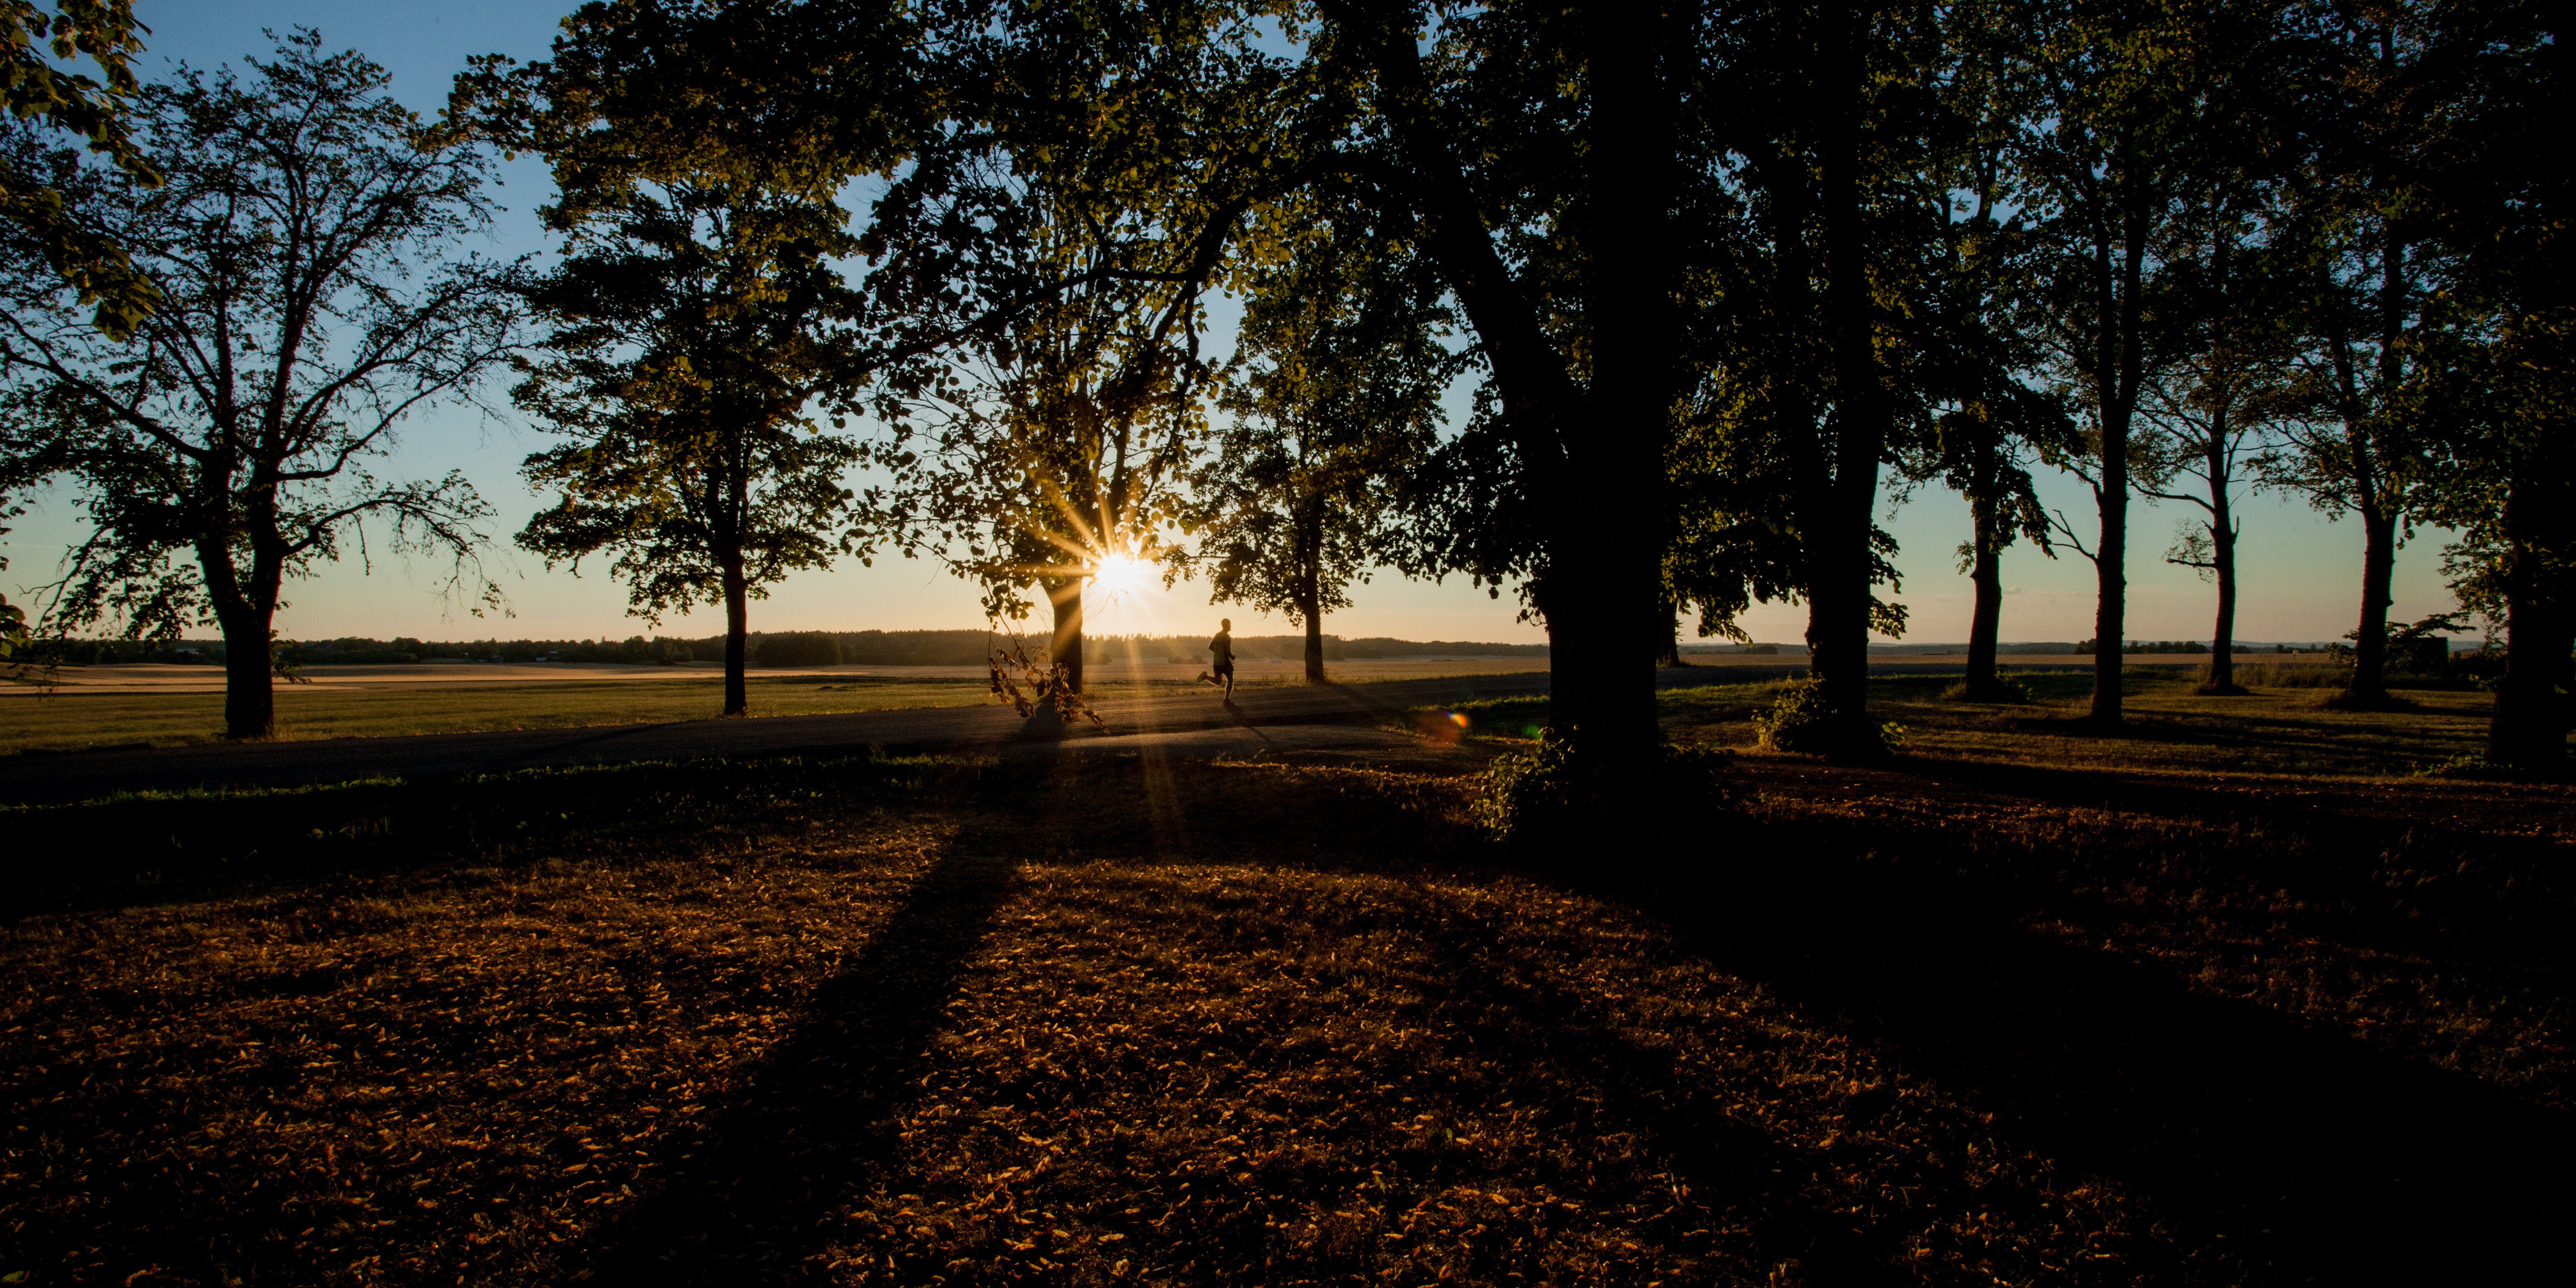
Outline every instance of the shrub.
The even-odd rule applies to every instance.
[[[804,667],[837,665],[842,660],[838,636],[827,632],[790,632],[764,635],[758,644],[757,663],[765,667]]]
[[[1708,811],[1732,809],[1741,797],[1730,755],[1719,748],[1664,746],[1644,774],[1607,775],[1585,764],[1565,741],[1544,730],[1536,747],[1525,753],[1499,756],[1482,777],[1470,809],[1477,825],[1500,841],[1537,845],[1580,835],[1596,842],[1604,830],[1647,833],[1692,831]]]
[[[1902,743],[1905,733],[1903,726],[1887,721],[1866,725],[1874,736],[1876,746],[1849,747],[1843,744],[1832,723],[1821,684],[1814,681],[1799,681],[1791,685],[1768,711],[1755,713],[1753,721],[1759,747],[1772,751],[1825,754],[1860,752],[1892,752]]]

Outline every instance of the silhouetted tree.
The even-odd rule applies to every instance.
[[[2575,270],[2568,233],[2572,166],[2564,148],[2531,149],[2517,123],[2555,119],[2567,109],[2568,55],[2548,9],[2534,4],[2434,11],[2447,22],[2404,52],[2422,72],[2412,86],[2432,110],[2408,122],[2423,130],[2404,210],[2439,255],[2417,256],[2428,289],[2406,345],[2407,381],[2383,416],[2407,428],[2413,456],[2410,498],[2421,517],[2459,532],[2445,560],[2461,602],[2503,626],[2508,668],[2497,680],[2486,755],[2497,764],[2550,773],[2564,771],[2576,678],[2576,311],[2563,286]]]
[[[2088,462],[2069,461],[2095,494],[2100,522],[2092,545],[2062,526],[2067,543],[2096,563],[2098,587],[2091,717],[2107,725],[2120,722],[2129,500],[2141,445],[2132,433],[2144,390],[2170,357],[2163,304],[2175,218],[2252,96],[2247,85],[2270,70],[2273,7],[2260,3],[2184,7],[2097,5],[2080,1],[2041,8],[2020,68],[2038,87],[2020,169],[2046,264],[2038,280],[2052,368],[2081,411],[2090,445]]]
[[[1305,630],[1305,679],[1325,684],[1322,623],[1325,612],[1348,605],[1346,586],[1389,555],[1407,468],[1431,452],[1442,416],[1439,401],[1458,363],[1441,343],[1446,317],[1420,283],[1400,275],[1402,259],[1358,229],[1325,217],[1309,230],[1300,253],[1282,270],[1262,277],[1246,305],[1236,362],[1245,369],[1222,405],[1234,420],[1211,440],[1211,458],[1191,475],[1192,495],[1180,514],[1198,542],[1173,554],[1175,571],[1209,573],[1212,600],[1284,613]]]
[[[517,342],[517,269],[455,253],[457,241],[486,223],[486,159],[478,147],[426,137],[412,114],[383,93],[387,73],[357,53],[323,54],[317,34],[299,32],[247,73],[180,71],[171,83],[143,88],[134,102],[134,141],[160,186],[120,169],[74,167],[54,152],[52,174],[72,219],[127,250],[159,300],[122,343],[101,335],[47,254],[13,243],[0,274],[10,308],[0,328],[0,358],[14,383],[9,414],[52,453],[41,468],[78,481],[92,532],[72,553],[48,616],[61,629],[108,620],[131,636],[174,637],[184,626],[212,618],[226,640],[228,737],[263,738],[274,728],[269,641],[284,582],[332,560],[374,524],[401,550],[436,552],[454,561],[450,588],[491,603],[498,595],[473,562],[488,511],[461,473],[431,482],[383,483],[365,470],[411,412],[441,399],[464,399]],[[49,163],[42,153],[19,151],[20,172]]]
[[[2209,676],[2202,693],[2241,694],[2232,675],[2232,647],[2239,593],[2236,488],[2266,466],[2275,426],[2295,418],[2291,381],[2295,354],[2289,306],[2269,239],[2279,229],[2263,123],[2251,122],[2235,138],[2242,152],[2213,159],[2197,196],[2176,221],[2178,233],[2167,254],[2178,282],[2171,301],[2173,360],[2144,382],[2138,413],[2151,429],[2142,492],[2193,506],[2201,515],[2185,521],[2165,559],[2214,581],[2217,595]],[[2184,476],[2195,481],[2189,491],[2170,491],[2169,483]],[[2270,123],[2286,129],[2288,122],[2275,112]]]
[[[851,543],[837,540],[854,498],[842,480],[867,458],[861,446],[816,424],[815,405],[846,393],[847,322],[857,305],[831,261],[853,249],[839,206],[738,187],[668,183],[631,188],[622,207],[586,206],[586,218],[566,229],[568,256],[532,297],[552,325],[516,399],[543,424],[576,441],[529,457],[524,470],[532,485],[561,492],[561,501],[533,516],[517,541],[553,562],[607,553],[612,573],[629,584],[631,613],[650,622],[701,603],[721,603],[726,616],[724,714],[744,714],[748,601],[794,570],[825,567]]]
[[[1276,59],[1211,26],[1217,11],[1144,12],[1108,3],[1009,12],[944,74],[1003,91],[970,105],[875,206],[868,285],[874,306],[919,357],[889,369],[873,405],[910,437],[909,503],[939,552],[984,587],[995,620],[1024,618],[1034,584],[1053,616],[1049,655],[1078,695],[1083,677],[1084,586],[1106,561],[1155,559],[1203,433],[1213,369],[1200,353],[1205,297],[1244,256],[1237,243],[1256,205],[1280,189],[1277,114],[1301,102],[1285,90]]]

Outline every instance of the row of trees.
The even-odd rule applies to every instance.
[[[2187,498],[2206,515],[2168,554],[2219,583],[2214,684],[2227,688],[2242,487],[2267,481],[2356,518],[2365,548],[2350,702],[2382,702],[2390,568],[2415,524],[2445,524],[2465,601],[2503,621],[2514,660],[2499,696],[2493,754],[2517,762],[2562,756],[2576,607],[2564,604],[2566,327],[2563,151],[2515,142],[2560,96],[2553,12],[2519,0],[2177,4],[2025,0],[1918,6],[1129,3],[897,5],[883,0],[616,0],[583,7],[541,64],[478,63],[439,122],[395,119],[374,68],[301,37],[255,73],[122,90],[141,167],[102,164],[29,127],[15,136],[10,180],[64,194],[158,292],[130,335],[72,312],[82,287],[24,221],[11,254],[9,489],[69,471],[89,480],[99,539],[77,557],[64,604],[145,630],[199,611],[263,640],[280,579],[372,520],[469,563],[482,513],[460,485],[380,486],[356,470],[401,412],[513,362],[516,404],[566,437],[528,470],[562,498],[519,536],[551,559],[607,558],[644,615],[722,601],[738,677],[745,601],[788,570],[884,551],[937,555],[983,583],[997,618],[1046,610],[1078,688],[1083,585],[1109,561],[1152,561],[1304,623],[1317,679],[1321,619],[1370,567],[1513,587],[1552,639],[1552,724],[1584,757],[1615,770],[1656,745],[1650,661],[1675,649],[1677,616],[1719,635],[1753,601],[1801,601],[1834,745],[1865,753],[1867,638],[1904,627],[1877,501],[1892,484],[1954,487],[1971,510],[1972,688],[1992,685],[2002,550],[2018,539],[2076,551],[2099,568],[2095,719],[2117,723],[2132,496]],[[533,150],[553,167],[561,257],[542,272],[441,252],[478,220],[487,146]],[[2032,482],[2046,468],[2075,472],[2097,501],[2091,516],[2050,512]],[[1234,354],[1204,351],[1209,300],[1244,302]],[[342,204],[308,210],[303,172],[345,176]],[[1462,379],[1476,390],[1467,422],[1443,428],[1440,397]],[[265,707],[245,696],[235,732],[265,728]],[[332,242],[341,213],[376,240]]]

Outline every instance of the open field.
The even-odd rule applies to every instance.
[[[459,688],[542,687],[581,682],[661,683],[721,681],[721,668],[710,664],[657,665],[435,662],[398,665],[315,665],[299,672],[306,684],[280,686],[280,690],[441,690]],[[47,692],[121,693],[219,693],[225,688],[221,668],[206,665],[120,664],[26,672],[16,683],[0,686],[0,696],[38,697]],[[1546,672],[1546,658],[1426,657],[1328,663],[1328,676],[1344,682]],[[883,666],[857,664],[809,668],[752,668],[752,679],[831,681],[856,678],[921,681],[982,681],[988,672],[982,666]],[[1110,684],[1187,683],[1206,665],[1157,662],[1146,664],[1092,663],[1086,676]],[[1301,681],[1302,662],[1277,659],[1240,658],[1238,684]],[[1755,664],[1780,665],[1781,658],[1753,658]]]
[[[276,688],[280,738],[311,739],[633,724],[714,718],[722,708],[722,674],[702,668],[460,664],[395,667],[310,668],[318,682]],[[0,754],[104,747],[184,746],[220,741],[222,699],[219,672],[194,666],[128,666],[67,669],[59,687],[0,686]],[[752,717],[976,705],[990,702],[984,670],[972,668],[842,668],[801,671],[754,670],[748,678]],[[1351,682],[1545,671],[1543,659],[1408,659],[1337,664],[1330,673]],[[1102,702],[1160,692],[1206,691],[1188,667],[1094,667],[1086,690]],[[1238,688],[1303,683],[1300,667],[1246,663],[1239,669]]]
[[[1961,703],[1940,696],[1957,683],[1957,676],[1882,676],[1870,680],[1872,713],[1903,726],[1907,753],[1967,763],[2009,763],[2180,774],[2212,772],[2303,775],[2413,776],[2480,754],[2493,698],[2477,691],[2409,690],[2403,694],[2411,709],[2361,714],[2327,709],[2320,702],[2333,690],[2304,687],[2260,688],[2240,697],[2198,697],[2189,673],[2135,671],[2124,676],[2125,727],[2106,734],[2084,722],[2093,678],[2080,672],[2019,675],[2034,700],[2015,704]],[[1750,750],[1757,740],[1751,717],[1780,698],[1785,681],[1667,688],[1659,692],[1660,722],[1674,741]],[[1388,728],[1438,735],[1519,740],[1534,737],[1547,718],[1546,698],[1534,695],[1473,702],[1385,722]],[[1443,719],[1466,718],[1455,734],[1442,730]]]
[[[1910,676],[1872,679],[1872,710],[1905,727],[1909,752],[1965,761],[2194,773],[2213,771],[2301,774],[2409,775],[2481,752],[2493,697],[2478,691],[2409,690],[2402,695],[2416,709],[2395,714],[2330,711],[2319,704],[2330,689],[2261,687],[2242,697],[2196,697],[2188,673],[2131,673],[2124,676],[2125,728],[2099,734],[2083,721],[2093,680],[2089,674],[2042,674],[2019,677],[2034,699],[2027,704],[1966,704],[1941,698],[1956,677]],[[1668,690],[1661,695],[1664,724],[1676,739],[1745,748],[1754,743],[1751,713],[1777,699],[1777,685],[1740,685]]]
[[[278,687],[279,737],[290,740],[639,724],[712,718],[721,707],[721,676],[705,668],[570,665],[428,664],[407,666],[309,668],[316,682]],[[220,741],[221,675],[207,667],[139,665],[65,669],[56,687],[0,686],[0,756],[22,752],[195,745]],[[752,717],[978,705],[988,701],[983,670],[959,667],[841,667],[794,671],[756,670],[749,677]],[[1426,658],[1335,663],[1330,676],[1348,683],[1545,672],[1546,659]],[[1103,702],[1157,693],[1205,691],[1188,667],[1092,667],[1088,691]],[[1298,666],[1246,662],[1237,688],[1303,683]],[[1731,657],[1726,666],[1782,667],[1780,657]],[[1712,701],[1729,708],[1753,700],[1723,686]],[[1670,675],[1704,679],[1724,671],[1696,666]],[[1906,657],[1899,663],[1910,668],[1939,665]],[[2058,676],[2033,683],[2090,683]]]
[[[2568,1189],[2572,794],[2558,787],[2143,774],[1946,755],[1849,770],[1789,756],[1740,758],[1754,802],[1650,851],[1537,856],[1496,848],[1462,822],[1477,744],[1277,763],[808,761],[662,765],[0,811],[13,842],[0,891],[0,1271],[30,1283],[684,1283],[2227,1283],[2496,1280],[2554,1244]]]

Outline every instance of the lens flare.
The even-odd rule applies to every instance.
[[[1154,583],[1154,565],[1126,554],[1110,554],[1102,557],[1096,562],[1092,580],[1096,589],[1113,596],[1135,594],[1149,589]]]

